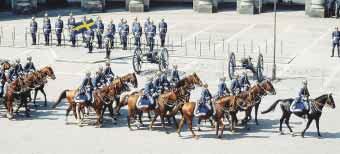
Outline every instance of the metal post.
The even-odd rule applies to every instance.
[[[265,52],[267,55],[268,49],[268,43],[266,39],[265,44]]]
[[[276,36],[277,38],[276,33],[276,18],[277,4],[277,0],[274,0],[274,47],[273,52],[274,50],[273,55],[273,63],[272,76],[272,80],[275,80],[276,78]]]
[[[253,40],[251,40],[251,53],[253,53]]]
[[[283,41],[281,40],[280,44],[281,48],[280,47],[281,51],[280,49],[281,53],[281,57],[283,54]]]
[[[237,40],[236,51],[236,53],[238,53],[239,41],[240,40]]]
[[[213,49],[213,54],[215,58],[216,54],[215,51],[216,53],[215,48],[216,44],[214,42]]]
[[[25,27],[25,47],[27,47],[27,27]]]
[[[245,58],[246,48],[244,43],[243,46],[243,58]]]
[[[183,47],[183,35],[181,33],[180,40],[180,46]]]
[[[201,46],[202,48],[201,44],[202,45],[200,41],[199,48],[199,56],[201,56]]]
[[[197,49],[196,44],[197,39],[195,35],[194,39],[194,43],[195,51]]]

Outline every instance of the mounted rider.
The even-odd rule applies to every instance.
[[[95,89],[99,89],[103,87],[104,86],[106,82],[105,83],[105,79],[103,71],[103,67],[99,67],[98,71],[96,72],[96,76],[94,82]]]
[[[141,96],[137,102],[137,107],[139,108],[152,106],[153,108],[155,105],[156,104],[156,107],[154,108],[157,108],[157,104],[155,103],[155,97],[156,99],[155,92],[156,90],[153,84],[153,80],[152,77],[149,77],[147,80],[146,84],[145,84],[143,92],[143,96]]]
[[[175,86],[180,79],[178,71],[177,67],[178,69],[178,67],[175,63],[173,66],[172,72],[171,70],[170,82],[172,86]]]
[[[5,92],[4,91],[4,87],[6,83],[6,75],[4,65],[1,66],[0,75],[0,98],[3,97],[3,96]]]
[[[307,85],[307,80],[303,80],[302,82],[303,86],[300,90],[299,92],[299,96],[293,101],[290,107],[291,112],[296,113],[304,112],[308,112],[310,108],[309,103],[309,95],[310,97],[309,91]]]
[[[36,69],[33,62],[32,61],[32,57],[30,56],[27,57],[27,62],[25,66],[24,67],[24,72],[27,73],[35,72],[36,70]]]
[[[214,107],[211,100],[212,98],[212,96],[208,88],[208,84],[206,82],[203,86],[202,93],[201,91],[201,96],[198,102],[196,103],[195,112],[194,111],[195,116],[204,116],[208,114],[209,112],[213,111],[213,116],[215,113]]]
[[[86,72],[86,76],[81,85],[79,89],[78,95],[76,95],[75,100],[75,102],[79,102],[78,103],[86,101],[85,102],[85,103],[90,104],[92,100],[92,93],[94,88],[91,76],[91,72]]]
[[[156,94],[159,95],[163,90],[161,82],[162,73],[159,71],[158,71],[155,76],[153,80],[153,85],[155,89],[155,96]]]
[[[161,77],[160,78],[160,87],[161,93],[162,93],[167,90],[169,90],[170,86],[170,83],[168,79],[167,78],[167,74],[166,73],[162,73]]]
[[[107,83],[111,83],[113,80],[115,76],[113,72],[112,71],[110,64],[110,61],[107,61],[106,63],[106,67],[104,71],[104,77]]]
[[[246,91],[249,89],[251,85],[248,79],[247,73],[245,72],[243,72],[241,77],[239,81],[240,86],[241,90],[241,92]]]
[[[241,87],[239,82],[239,78],[240,78],[238,74],[237,73],[236,78],[232,79],[231,84],[231,88],[230,88],[232,95],[236,95],[240,93],[241,91]]]
[[[226,82],[225,84],[226,79],[227,78],[223,76],[223,78],[222,76],[219,80],[218,89],[216,97],[216,99],[218,99],[224,96],[229,96],[230,94],[230,92],[228,88],[227,87]]]

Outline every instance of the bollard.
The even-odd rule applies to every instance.
[[[183,35],[181,33],[180,42],[180,46],[183,47],[183,43],[182,45],[183,41]]]
[[[195,51],[197,49],[196,44],[197,39],[195,35],[194,39],[194,43]]]
[[[239,41],[240,40],[237,40],[236,51],[236,53],[238,53]]]
[[[201,56],[201,43],[200,41],[199,48],[199,56]]]
[[[282,39],[280,43],[281,49],[280,48],[281,56],[283,55],[283,43]]]
[[[25,27],[25,47],[27,47],[27,27]]]
[[[265,42],[265,52],[267,55],[268,48],[267,39]]]
[[[213,50],[213,56],[216,57],[216,50],[215,52],[216,43],[214,43]]]

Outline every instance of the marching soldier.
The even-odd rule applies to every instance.
[[[112,19],[111,18],[110,24],[109,22],[108,27],[110,31],[111,35],[110,34],[111,38],[111,49],[115,48],[114,47],[114,39],[116,31],[116,28],[114,23]]]
[[[167,30],[167,24],[164,20],[163,18],[159,24],[159,34],[161,41],[161,47],[164,47],[165,41]]]
[[[46,46],[49,45],[50,40],[51,26],[50,20],[47,13],[45,13],[45,17],[43,21],[43,29],[45,40],[45,44]]]
[[[70,33],[70,41],[72,41],[71,30],[75,25],[76,21],[74,17],[73,16],[72,11],[69,15],[68,21],[67,22],[67,26],[69,27],[67,27]]]
[[[148,37],[148,33],[146,32],[150,31],[148,29],[150,25],[151,20],[149,16],[146,21],[144,23],[144,32],[147,44],[147,46],[151,45],[149,44],[149,40],[147,39]]]
[[[56,24],[55,22],[55,27],[57,39],[57,46],[61,46],[61,39],[64,25],[62,19],[61,21],[61,16],[59,15]]]
[[[127,50],[127,40],[129,33],[129,27],[126,20],[124,20],[123,23],[121,30],[121,32],[120,32],[122,37],[123,45],[123,50]]]
[[[122,18],[121,17],[120,22],[118,25],[118,32],[120,37],[120,41],[121,45],[123,45],[123,41],[121,32],[123,27],[124,22],[124,18]]]
[[[339,43],[340,39],[340,30],[339,32],[338,27],[335,27],[335,30],[332,34],[332,43],[333,47],[332,49],[332,53],[331,57],[334,57],[334,50],[336,46],[337,48],[338,56],[340,57]]]
[[[36,45],[36,36],[38,25],[36,21],[35,22],[35,17],[32,17],[32,20],[30,24],[30,31],[32,39],[32,45]]]
[[[156,27],[153,22],[154,21],[151,21],[147,32],[147,37],[149,44],[149,51],[152,52],[153,52],[154,44],[154,40],[155,42],[154,38],[156,34]]]
[[[132,26],[132,30],[135,40],[135,46],[139,47],[141,46],[141,42],[140,40],[142,33],[142,28],[140,24],[137,20],[137,18],[135,18],[135,20]]]
[[[99,18],[101,17],[97,17],[96,25],[97,25],[96,31],[96,35],[98,43],[98,49],[101,49],[102,47],[102,37],[104,30],[104,25],[101,19]]]

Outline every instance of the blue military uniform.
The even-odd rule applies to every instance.
[[[159,84],[161,91],[162,94],[164,91],[164,90],[168,90],[170,85],[170,83],[167,78],[166,74],[162,74],[159,81]]]
[[[151,45],[150,44],[149,40],[147,39],[148,37],[148,33],[150,24],[151,24],[149,20],[148,20],[144,22],[144,32],[147,43],[147,46]]]
[[[111,41],[111,49],[114,48],[114,39],[116,31],[116,29],[115,24],[111,23],[113,24],[110,23],[108,26],[109,30],[110,29],[109,33],[110,31],[110,36],[109,34]]]
[[[241,88],[241,91],[245,91],[249,89],[250,85],[250,83],[248,79],[247,75],[243,75],[240,79],[239,83]]]
[[[67,24],[70,34],[70,41],[72,42],[73,37],[72,39],[73,36],[72,35],[72,29],[75,25],[76,21],[74,17],[72,16],[71,15],[68,19]]]
[[[100,88],[105,85],[106,81],[105,83],[105,78],[103,73],[97,73],[96,78],[95,76],[94,84],[95,88],[99,89]]]
[[[49,45],[50,41],[51,26],[50,20],[49,18],[45,18],[43,24],[43,29],[45,41],[45,45]]]
[[[97,20],[96,23],[97,28],[96,31],[96,35],[98,44],[98,48],[101,49],[102,47],[102,37],[104,30],[104,25],[102,21],[103,20]]]
[[[36,21],[34,20],[32,20],[30,24],[30,29],[32,40],[32,45],[36,45],[36,36],[38,25]]]
[[[195,115],[205,115],[210,111],[211,111],[212,107],[211,101],[210,101],[212,97],[212,96],[209,90],[207,89],[209,88],[204,88],[201,93],[201,96],[199,102],[198,101],[198,106],[196,106],[196,110]],[[198,110],[198,114],[197,113]]]
[[[154,42],[155,44],[154,40],[155,42],[154,38],[156,34],[156,26],[152,24],[150,24],[147,32],[147,38],[149,42],[149,47],[150,45],[149,51],[152,52],[154,48]]]
[[[220,82],[218,85],[217,98],[219,98],[230,94],[230,92],[228,88],[227,87],[226,83],[224,82]]]
[[[6,75],[4,70],[2,68],[0,71],[0,96],[1,98],[4,94],[4,87],[6,80]]]
[[[19,77],[19,76],[15,70],[15,68],[11,68],[9,71],[9,80],[12,81],[13,81]]]
[[[61,46],[61,40],[64,26],[63,21],[60,19],[59,18],[55,24],[55,28],[57,40],[57,46]]]
[[[104,71],[104,72],[105,79],[106,81],[111,83],[112,82],[114,77],[114,73],[112,71],[111,67],[106,67]]]
[[[143,103],[144,98],[145,99],[147,99],[149,103],[147,104],[152,105],[156,104],[154,102],[154,98],[155,88],[152,81],[153,80],[149,81],[145,84],[143,94],[144,92],[144,95],[140,101],[139,101],[137,106],[145,105]]]
[[[84,79],[79,90],[79,93],[77,97],[75,98],[78,100],[83,100],[89,104],[92,99],[92,94],[94,87],[92,82],[92,78],[90,77]]]
[[[159,24],[159,34],[161,41],[161,47],[164,47],[165,41],[167,30],[167,23],[163,21],[162,20]]]
[[[33,62],[27,62],[25,66],[24,67],[24,72],[26,72],[27,73],[36,71],[36,69]]]
[[[171,79],[170,77],[171,82],[177,83],[180,79],[179,75],[178,70],[174,69],[171,71]]]
[[[135,40],[135,46],[140,47],[141,45],[141,41],[142,29],[141,25],[137,22],[133,24],[132,30]]]
[[[123,50],[127,50],[127,41],[129,33],[129,24],[128,26],[125,22],[122,26],[121,31],[120,31],[122,39],[123,45]]]
[[[239,81],[237,79],[233,79],[231,84],[231,88],[229,89],[231,89],[231,93],[234,95],[238,93],[236,92],[240,92],[241,88]]]
[[[339,44],[340,38],[340,31],[334,31],[332,34],[332,47],[333,45],[332,50],[332,58],[334,55],[334,50],[336,46],[337,48],[338,56],[340,56]]]
[[[309,104],[308,100],[309,96],[310,96],[309,91],[307,87],[308,86],[305,86],[301,88],[299,92],[299,96],[294,100],[290,107],[290,110],[293,112],[301,112],[308,111],[309,109]],[[304,101],[302,100],[304,97],[308,99],[306,101]]]
[[[72,28],[70,30],[70,40],[72,44],[72,47],[75,47],[76,43],[76,31],[72,29],[74,28],[71,26]]]
[[[123,45],[123,41],[122,34],[122,32],[121,34],[123,26],[124,24],[122,20],[118,25],[118,33],[120,37],[120,41],[121,45]]]
[[[90,48],[88,47],[92,46],[92,42],[94,38],[94,33],[92,29],[88,29],[85,33],[86,47],[86,48]]]

